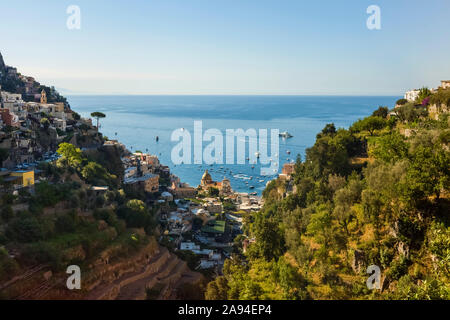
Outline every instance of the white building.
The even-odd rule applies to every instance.
[[[173,195],[170,193],[165,191],[165,193],[164,191],[161,195],[161,197],[164,199],[169,202],[173,201]]]
[[[442,80],[441,83],[441,88],[446,89],[450,89],[450,80]]]
[[[59,119],[57,118],[53,120],[53,124],[55,128],[60,129],[60,130],[65,132],[66,130],[67,124],[65,119]]]
[[[23,104],[22,95],[20,94],[10,93],[5,91],[1,91],[1,97],[3,102],[22,102]]]
[[[132,167],[128,167],[126,170],[125,168],[124,177],[126,179],[130,178],[136,175],[137,173],[137,167],[133,166]]]
[[[180,250],[187,250],[191,251],[196,250],[200,250],[200,246],[195,244],[194,242],[181,242],[180,245]]]
[[[217,265],[218,264],[217,261],[213,261],[205,259],[201,259],[199,266],[195,269],[208,269],[213,267]]]
[[[420,90],[416,89],[415,89],[406,92],[404,98],[409,101],[412,102],[416,101],[417,97],[418,98]]]

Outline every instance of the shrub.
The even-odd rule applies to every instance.
[[[13,218],[14,214],[13,210],[11,206],[12,205],[6,205],[1,211],[1,217],[3,221],[8,222]]]
[[[11,222],[6,230],[6,234],[9,239],[14,240],[20,242],[31,242],[38,241],[44,239],[44,231],[42,227],[37,219],[33,217],[21,218],[23,217],[18,217]]]
[[[77,224],[77,222],[74,214],[65,214],[58,217],[55,223],[55,227],[57,232],[59,233],[63,233],[74,232],[76,228]]]
[[[392,280],[397,280],[407,273],[409,262],[409,260],[404,256],[400,256],[402,257],[398,258],[392,262],[389,269],[387,273],[387,276]]]
[[[388,114],[388,109],[389,108],[380,106],[378,109],[373,112],[372,116],[384,118],[386,118]]]
[[[408,101],[408,100],[403,98],[401,99],[400,99],[396,101],[396,105],[401,105],[399,106],[404,105],[409,102]]]
[[[19,270],[19,266],[17,262],[12,258],[10,258],[7,251],[2,247],[0,247],[0,280],[4,280],[11,279]]]

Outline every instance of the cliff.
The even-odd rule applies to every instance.
[[[0,53],[0,73],[3,74],[5,72],[6,66],[3,59],[1,52]]]

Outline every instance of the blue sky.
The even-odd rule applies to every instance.
[[[2,0],[0,4],[0,50],[7,64],[17,66],[23,74],[34,76],[43,83],[65,89],[64,93],[121,94],[287,94],[398,95],[408,89],[423,86],[436,87],[441,79],[450,79],[450,1],[446,0],[358,0],[328,1],[278,0],[166,0],[90,1],[34,0],[10,1]],[[367,30],[366,23],[368,16],[366,10],[369,5],[378,5],[381,9],[381,30]],[[81,30],[67,30],[67,7],[73,4],[81,8]]]

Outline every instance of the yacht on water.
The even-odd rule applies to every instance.
[[[279,133],[279,136],[283,138],[289,138],[294,137],[288,132],[287,131]]]

